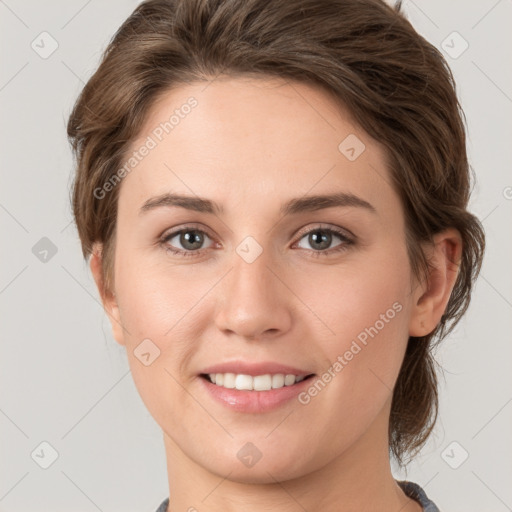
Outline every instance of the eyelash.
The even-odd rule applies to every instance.
[[[331,233],[336,235],[344,242],[332,249],[319,251],[311,250],[307,251],[314,257],[328,256],[334,253],[342,252],[348,249],[348,247],[354,244],[354,240],[348,238],[344,232],[335,228],[326,228],[318,226],[317,227],[301,233],[296,243],[300,242],[306,235],[317,231]],[[210,238],[213,238],[205,231],[193,226],[185,226],[184,228],[165,235],[159,240],[159,244],[167,251],[175,255],[182,257],[196,257],[202,254],[206,249],[204,249],[193,251],[189,250],[187,251],[175,249],[168,245],[169,240],[182,233],[193,231],[205,234]]]

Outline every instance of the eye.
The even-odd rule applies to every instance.
[[[164,234],[160,241],[161,244],[164,248],[172,253],[187,257],[188,256],[195,256],[202,252],[205,238],[210,238],[206,232],[197,228],[189,226],[170,233]],[[176,248],[176,244],[179,244],[182,248]],[[176,240],[172,242],[175,238]]]
[[[308,244],[313,247],[312,256],[322,256],[346,250],[355,242],[345,234],[341,229],[320,227],[316,227],[302,234],[302,236],[297,244],[300,244],[301,241],[305,239]],[[333,242],[333,238],[337,238],[342,241],[330,250],[324,250],[329,248]]]
[[[201,255],[207,249],[215,245],[212,241],[207,247],[204,247],[205,239],[213,240],[205,231],[194,226],[186,226],[178,230],[163,235],[158,243],[164,247],[166,251],[181,257],[192,257]],[[346,250],[356,242],[347,236],[341,229],[318,226],[314,228],[303,232],[300,239],[295,245],[302,249],[301,243],[304,239],[313,249],[308,251],[313,257],[325,256]],[[332,248],[330,248],[335,238],[339,238],[340,242]]]

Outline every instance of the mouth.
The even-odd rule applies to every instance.
[[[242,391],[254,391],[261,392],[284,388],[293,386],[303,381],[310,379],[316,375],[315,373],[304,375],[286,374],[280,373],[256,375],[254,376],[245,374],[223,373],[202,373],[198,376],[220,388]]]

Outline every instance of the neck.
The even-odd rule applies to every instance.
[[[299,510],[330,512],[352,512],[364,510],[399,510],[403,512],[421,512],[422,508],[419,504],[405,495],[392,476],[389,460],[387,433],[388,414],[384,411],[362,436],[340,455],[321,454],[328,462],[317,469],[294,478],[276,478],[270,470],[260,472],[257,482],[238,477],[234,469],[222,474],[209,470],[187,456],[168,435],[164,434],[164,443],[166,448],[170,498],[168,512],[186,511],[233,512],[243,510],[247,512],[259,512],[263,510],[278,510],[282,512],[295,512]]]

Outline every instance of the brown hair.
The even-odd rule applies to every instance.
[[[381,0],[147,0],[141,3],[116,32],[104,53],[100,66],[84,87],[70,115],[67,130],[78,165],[72,193],[73,209],[85,259],[91,252],[95,241],[102,244],[104,291],[113,290],[113,269],[118,192],[120,187],[114,187],[102,200],[95,194],[119,169],[131,142],[136,137],[151,105],[160,95],[182,84],[213,79],[216,75],[274,77],[317,85],[337,99],[367,133],[385,145],[388,153],[392,183],[402,201],[406,217],[406,241],[413,274],[425,276],[430,267],[419,243],[432,241],[433,234],[454,226],[462,236],[463,250],[457,279],[445,312],[436,330],[424,337],[410,338],[393,394],[389,431],[389,452],[402,467],[404,454],[416,454],[426,441],[436,422],[438,411],[437,382],[433,349],[453,328],[468,308],[473,284],[480,270],[485,247],[485,235],[480,221],[466,210],[471,190],[462,111],[456,93],[453,75],[440,52],[416,32],[400,11],[400,2],[393,8]]]

